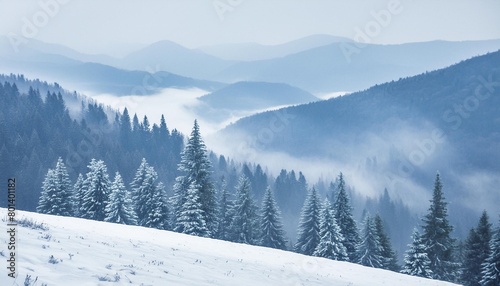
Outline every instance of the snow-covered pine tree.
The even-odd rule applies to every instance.
[[[206,225],[201,207],[200,196],[199,198],[200,187],[193,182],[190,186],[187,191],[187,195],[185,199],[184,203],[180,211],[179,217],[177,218],[176,223],[175,231],[191,235],[199,236],[204,237],[208,237],[210,233]]]
[[[357,261],[356,256],[356,248],[359,242],[359,235],[356,223],[353,217],[353,209],[350,203],[348,195],[345,188],[345,183],[342,172],[340,173],[336,182],[337,188],[335,201],[334,206],[334,215],[338,225],[344,238],[344,246],[346,247],[349,260],[353,262]]]
[[[417,229],[414,229],[412,237],[412,243],[408,245],[409,248],[406,252],[404,259],[404,264],[402,268],[401,273],[416,276],[428,278],[432,278],[433,274],[430,265],[431,262],[427,254],[426,246],[422,238]]]
[[[457,280],[458,269],[459,265],[453,261],[453,253],[455,240],[450,237],[453,228],[450,224],[447,217],[447,207],[442,190],[442,186],[439,173],[436,176],[431,204],[428,213],[423,219],[423,233],[422,238],[427,248],[428,255],[431,262],[430,267],[433,272],[433,278],[452,282]]]
[[[106,214],[105,221],[108,222],[131,225],[137,225],[137,217],[133,205],[132,199],[130,194],[127,190],[125,186],[122,178],[118,171],[116,172],[114,180],[111,185],[111,192],[109,196],[109,202],[106,206]]]
[[[158,199],[162,196],[158,196],[157,193],[156,181],[158,177],[156,172],[153,167],[148,165],[145,169],[145,174],[144,179],[138,189],[136,204],[136,211],[143,216],[138,218],[138,225],[148,227],[162,229],[163,225],[159,220],[160,211],[158,208]]]
[[[81,211],[82,217],[95,220],[102,221],[106,218],[106,213],[105,208],[109,201],[110,185],[109,177],[105,163],[101,160],[92,159],[89,165],[88,164],[89,171],[86,175],[84,186],[85,191],[83,199]]]
[[[259,230],[257,212],[257,208],[254,201],[251,196],[251,184],[249,180],[246,176],[242,175],[239,180],[238,184],[236,187],[236,195],[237,197],[234,204],[233,218],[231,224],[231,241],[249,244],[257,244],[259,234]]]
[[[174,214],[173,221],[177,225],[175,221],[179,218],[181,210],[185,202],[187,195],[187,190],[191,184],[198,186],[202,213],[208,229],[211,234],[215,236],[217,229],[217,205],[214,186],[210,175],[211,171],[211,164],[207,154],[206,146],[201,137],[197,120],[195,120],[193,129],[184,150],[181,155],[181,161],[178,166],[178,170],[182,175],[177,177],[173,188],[174,194],[171,199]]]
[[[382,250],[381,254],[383,258],[382,264],[382,268],[393,271],[398,272],[400,269],[399,265],[398,265],[396,253],[393,251],[390,239],[385,230],[382,219],[378,213],[374,219],[375,226],[377,235],[378,235],[380,243]]]
[[[305,201],[302,209],[301,214],[300,220],[298,228],[298,236],[297,241],[294,247],[296,252],[308,255],[312,255],[314,252],[320,241],[320,210],[321,208],[319,199],[316,191],[314,187],[309,193]]]
[[[161,182],[156,186],[154,186],[151,190],[150,198],[147,203],[146,203],[149,209],[145,222],[145,226],[152,228],[160,229],[165,230],[170,229],[169,214],[168,202],[167,202],[164,184]],[[155,170],[150,170],[153,172]],[[152,167],[149,168],[152,169]]]
[[[233,215],[233,203],[227,190],[227,185],[225,180],[223,178],[221,185],[221,191],[219,204],[218,221],[217,236],[216,234],[215,238],[225,240],[230,240],[230,228]]]
[[[83,203],[83,199],[85,191],[84,186],[84,180],[85,182],[83,175],[80,173],[73,187],[73,201],[74,213],[75,217],[82,217],[82,215],[80,211],[81,208]]]
[[[482,272],[482,278],[480,282],[482,286],[496,286],[500,285],[500,223],[495,232],[495,233],[490,241],[490,252],[488,257],[483,265]]]
[[[151,174],[148,175],[148,171],[150,167],[145,158],[143,158],[140,165],[137,170],[134,177],[133,181],[130,183],[130,187],[134,204],[134,207],[138,221],[139,225],[142,225],[143,222],[149,214],[147,209],[146,204],[149,199],[149,195],[145,188],[147,187],[151,187],[151,185],[146,185],[145,183],[148,178]]]
[[[367,213],[364,223],[363,227],[362,236],[359,243],[357,247],[357,251],[356,256],[358,259],[357,263],[366,266],[378,268],[382,268],[383,266],[382,248],[380,244],[380,239],[377,233],[374,222],[370,215]]]
[[[42,191],[39,200],[37,208],[37,212],[42,213],[48,214],[52,214],[52,212],[57,212],[57,205],[54,204],[57,203],[56,180],[56,178],[54,174],[54,170],[49,168],[42,184]]]
[[[484,211],[481,216],[477,227],[471,229],[465,243],[464,258],[462,265],[461,282],[466,286],[481,286],[480,282],[482,278],[482,266],[486,261],[490,252],[490,242],[492,234],[491,225],[486,211]]]
[[[332,207],[328,199],[326,198],[321,211],[320,220],[320,241],[315,250],[313,254],[314,256],[323,257],[330,259],[344,261],[348,260],[347,251],[343,243],[344,239],[342,235],[334,217]]]
[[[162,221],[163,227],[162,229],[167,230],[172,230],[171,219],[170,205],[169,205],[167,192],[165,188],[165,185],[161,182],[159,182],[156,188],[157,192],[156,191],[157,196],[161,196],[158,199],[159,203],[158,207],[160,210],[160,220]]]
[[[273,248],[285,250],[287,242],[285,238],[285,234],[281,220],[281,214],[278,207],[271,190],[268,186],[267,188],[262,202],[261,214],[260,218],[261,218],[260,226],[261,228],[260,245]]]
[[[65,216],[70,216],[74,215],[73,199],[71,182],[66,168],[61,157],[59,157],[54,170],[49,169],[42,186],[42,190],[37,209],[37,211],[41,213]]]

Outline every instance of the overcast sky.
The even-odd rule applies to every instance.
[[[164,40],[171,40],[191,48],[220,43],[255,42],[266,44],[278,44],[312,34],[326,34],[354,38],[359,30],[364,31],[372,24],[372,35],[369,40],[374,43],[398,43],[437,40],[474,40],[500,38],[500,0],[478,1],[393,0],[369,1],[297,0],[172,0],[137,1],[115,0],[58,0],[14,1],[0,0],[0,34],[21,35],[28,30],[35,38],[43,41],[63,44],[80,51],[91,53],[119,53],[125,49]],[[375,14],[388,15],[390,19],[379,16],[379,30],[373,25],[377,20]],[[40,3],[52,3],[47,13]],[[26,26],[32,24],[37,31],[29,30]]]

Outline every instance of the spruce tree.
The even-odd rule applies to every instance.
[[[168,144],[168,141],[170,134],[163,114],[162,113],[161,117],[159,129],[160,133],[160,142],[164,144]]]
[[[174,221],[179,218],[181,210],[187,197],[187,190],[192,185],[198,186],[202,214],[206,223],[209,233],[215,236],[217,228],[217,207],[215,193],[215,189],[211,177],[211,164],[208,158],[205,144],[202,139],[197,121],[195,119],[193,129],[184,150],[181,155],[181,161],[178,167],[178,171],[183,175],[176,177],[176,182],[173,188],[174,194],[171,200],[174,210]]]
[[[382,248],[381,256],[383,257],[382,268],[389,270],[396,271],[396,272],[400,270],[400,267],[398,266],[396,253],[393,251],[390,239],[385,230],[383,224],[383,222],[379,214],[377,214],[374,219],[375,226],[377,234],[379,238],[380,245]]]
[[[162,191],[159,190],[157,185],[154,184],[150,187],[146,187],[146,189],[149,194],[149,196],[146,204],[147,214],[143,220],[141,225],[146,227],[160,229],[164,229],[167,217],[163,212],[164,211],[163,204]]]
[[[210,233],[206,225],[204,218],[203,211],[201,208],[201,204],[199,195],[200,187],[192,182],[187,191],[187,195],[186,197],[178,218],[176,222],[176,226],[175,231],[191,235],[206,237],[210,236]]]
[[[161,204],[159,192],[156,186],[156,181],[158,176],[154,168],[146,163],[144,170],[141,169],[142,163],[137,173],[143,174],[141,185],[136,185],[140,180],[134,180],[134,186],[136,186],[135,195],[136,211],[138,215],[138,225],[148,227],[162,229],[163,223],[159,221],[159,216],[161,215],[158,204]]]
[[[402,268],[401,273],[410,275],[428,278],[433,278],[433,273],[430,267],[431,262],[427,254],[427,248],[422,238],[417,229],[414,229],[412,237],[412,243],[408,245],[409,248],[406,252],[404,259],[404,264]]]
[[[349,260],[353,262],[356,261],[356,248],[358,244],[359,240],[359,235],[356,223],[353,217],[353,210],[350,204],[349,198],[345,188],[345,183],[342,172],[340,173],[336,182],[337,188],[335,201],[334,206],[334,212],[335,218],[339,227],[344,238],[344,246],[346,247]]]
[[[131,119],[127,108],[125,107],[123,112],[120,118],[120,137],[121,143],[125,148],[129,148],[131,146],[132,132]]]
[[[298,228],[298,236],[297,241],[295,245],[295,250],[296,252],[308,255],[312,255],[316,249],[320,241],[320,210],[321,208],[319,199],[316,192],[315,188],[312,188],[307,197],[302,208],[300,220]]]
[[[162,223],[162,229],[167,230],[172,230],[170,205],[168,199],[167,190],[166,192],[165,186],[161,181],[157,186],[156,188],[157,190],[156,194],[158,202],[157,203],[157,209],[159,209],[160,213],[159,219]]]
[[[320,239],[319,243],[316,248],[313,254],[314,256],[323,257],[330,259],[344,261],[348,260],[347,251],[343,243],[344,239],[342,235],[334,217],[332,207],[328,199],[325,199],[321,213],[320,218],[320,232],[319,230]]]
[[[122,178],[118,171],[116,172],[114,180],[111,186],[111,192],[109,198],[109,202],[106,207],[106,213],[105,222],[111,222],[120,224],[135,225],[137,224],[137,219],[133,205],[131,195],[127,190],[125,186]]]
[[[214,238],[225,240],[230,240],[230,229],[232,218],[233,207],[233,203],[227,190],[227,185],[225,179],[222,179],[220,200],[218,206],[219,206],[217,230],[217,234]]]
[[[147,207],[147,203],[150,199],[152,189],[154,182],[148,184],[147,180],[152,180],[150,167],[145,158],[143,158],[139,167],[136,172],[133,180],[130,184],[135,209],[139,225],[143,225],[144,222],[149,214],[149,210]]]
[[[82,217],[95,220],[102,221],[106,218],[106,213],[105,208],[109,201],[110,185],[109,176],[107,172],[107,168],[103,161],[92,159],[89,165],[88,164],[89,171],[86,175],[84,186],[85,193],[84,193],[81,211]]]
[[[471,229],[465,243],[465,249],[461,279],[461,283],[465,286],[481,286],[480,282],[482,277],[482,266],[486,261],[490,252],[491,226],[487,213],[484,210],[476,228]]]
[[[281,220],[281,214],[279,210],[271,189],[267,187],[262,203],[261,214],[261,220],[260,224],[261,230],[260,245],[273,248],[285,250],[287,242],[285,238],[285,233]]]
[[[72,188],[68,173],[62,158],[59,157],[54,170],[49,169],[42,186],[42,191],[37,209],[37,211],[41,213],[65,216],[72,216],[74,213],[73,199]]]
[[[44,180],[42,184],[42,191],[39,200],[37,208],[37,212],[47,214],[56,214],[57,216],[58,211],[57,200],[57,196],[56,177],[53,169],[48,169],[47,173]]]
[[[494,233],[493,237],[490,241],[490,250],[489,255],[482,267],[482,278],[480,282],[482,286],[496,286],[500,285],[500,224]]]
[[[368,213],[365,219],[361,238],[359,243],[357,247],[357,251],[356,256],[358,258],[357,263],[366,266],[378,268],[382,268],[383,266],[382,248],[380,244],[380,239],[377,233],[374,221]]]
[[[238,184],[236,187],[236,199],[234,205],[233,219],[231,225],[231,240],[235,242],[250,244],[257,244],[258,241],[259,231],[257,212],[257,208],[254,201],[251,196],[251,184],[249,180],[246,176],[242,175],[239,180]]]
[[[423,219],[423,233],[422,237],[427,249],[428,256],[431,262],[430,267],[433,273],[433,278],[452,282],[457,279],[457,272],[458,264],[453,261],[453,253],[455,240],[450,237],[453,228],[450,224],[447,217],[447,205],[442,190],[442,186],[439,174],[437,174],[435,181],[433,195],[428,213]]]
[[[83,175],[80,173],[73,187],[73,201],[74,213],[75,217],[82,217],[80,210],[82,206],[83,202],[84,192],[85,192],[84,187],[84,180],[85,182]]]

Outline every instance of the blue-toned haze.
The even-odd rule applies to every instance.
[[[191,48],[224,43],[243,43],[278,44],[315,34],[326,34],[350,38],[356,38],[358,28],[364,31],[380,11],[392,8],[394,12],[378,34],[370,39],[371,43],[388,44],[442,40],[458,41],[465,40],[480,40],[500,38],[500,2],[492,0],[482,1],[394,1],[388,0],[366,1],[338,1],[316,0],[312,1],[218,0],[192,1],[117,1],[46,0],[38,1],[4,1],[0,2],[0,34],[6,35],[10,33],[22,35],[26,20],[34,24],[37,31],[28,35],[42,41],[62,44],[85,53],[105,53],[113,55],[122,55],[136,48],[162,40],[170,40]],[[55,1],[59,4],[47,21],[37,13],[43,9],[42,3],[51,3]]]

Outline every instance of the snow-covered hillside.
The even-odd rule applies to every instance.
[[[0,285],[23,285],[26,276],[31,275],[32,280],[39,279],[33,285],[209,285],[325,285],[333,286],[362,285],[454,285],[449,283],[408,276],[388,271],[370,268],[354,264],[301,255],[295,253],[204,238],[134,226],[129,226],[72,218],[54,216],[18,211],[17,220],[28,220],[39,224],[43,223],[44,228],[17,227],[17,280],[8,277],[6,272],[7,242],[7,234],[5,230],[1,232],[2,252],[2,260],[5,265],[1,267]],[[0,209],[0,214],[6,227],[6,209]]]

